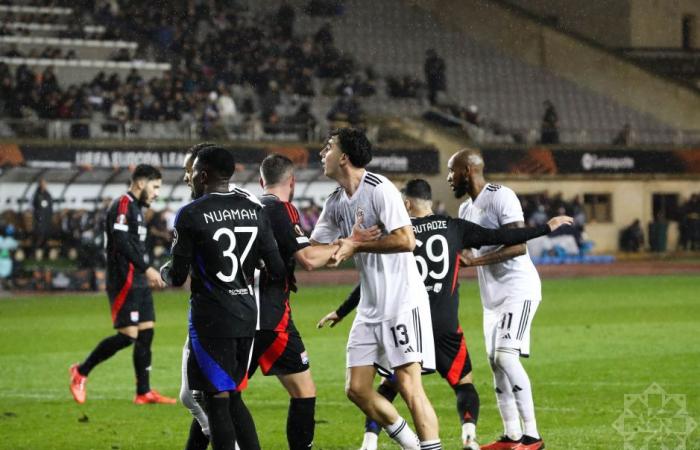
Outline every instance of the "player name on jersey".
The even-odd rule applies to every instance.
[[[415,234],[423,233],[423,232],[442,229],[447,229],[447,220],[434,220],[432,221],[415,225],[413,225],[413,229]]]
[[[206,224],[234,220],[257,220],[257,213],[255,210],[247,209],[226,209],[222,210],[215,210],[202,213]]]

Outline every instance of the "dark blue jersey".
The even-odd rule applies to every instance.
[[[175,222],[175,237],[172,250],[174,260],[165,277],[171,279],[174,285],[182,285],[189,271],[191,278],[191,308],[192,322],[199,336],[226,337],[252,337],[255,331],[258,311],[251,284],[255,267],[266,266],[271,278],[278,279],[285,277],[285,272],[270,225],[269,220],[261,205],[254,203],[240,193],[235,191],[227,193],[209,193],[183,207],[178,213]]]

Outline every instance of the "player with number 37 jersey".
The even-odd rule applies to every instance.
[[[220,337],[250,337],[254,335],[257,318],[256,301],[249,286],[255,266],[262,255],[278,252],[268,219],[261,206],[252,202],[236,191],[228,193],[213,193],[205,195],[182,208],[175,221],[175,241],[172,252],[175,257],[182,256],[191,260],[192,320],[200,335],[210,335]]]

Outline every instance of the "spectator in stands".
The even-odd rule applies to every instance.
[[[12,278],[14,267],[14,252],[18,247],[18,241],[14,238],[15,230],[13,224],[8,224],[3,226],[0,235],[0,291],[4,289],[5,280]]]
[[[424,64],[424,70],[425,78],[428,89],[428,98],[431,105],[435,105],[437,102],[437,96],[438,92],[446,92],[445,62],[437,53],[433,48],[426,51],[426,58]]]
[[[217,89],[218,93],[218,98],[216,101],[216,106],[222,123],[226,124],[230,124],[234,123],[237,115],[237,109],[234,101],[224,83],[220,82]]]
[[[355,99],[351,88],[346,88],[342,96],[338,97],[338,98],[327,114],[327,118],[334,128],[349,126],[356,127],[364,121],[364,114],[359,104]]]
[[[538,204],[534,212],[529,216],[528,223],[529,226],[537,226],[545,224],[549,219],[549,214],[547,214],[545,206],[542,204]]]
[[[679,247],[683,250],[700,250],[700,194],[691,194],[691,196],[688,201],[680,207],[679,234]]]
[[[111,119],[119,121],[122,125],[128,120],[130,113],[128,106],[127,106],[124,98],[120,96],[116,100],[111,106],[109,115]]]
[[[214,90],[208,94],[208,100],[201,117],[201,133],[204,138],[214,138],[214,136],[218,130],[216,129],[219,122],[220,115],[217,106],[218,95]]]
[[[37,188],[32,199],[33,213],[34,249],[38,260],[42,259],[44,255],[44,251],[47,250],[47,241],[51,234],[52,230],[53,208],[53,199],[47,188],[47,184],[44,178],[39,179]]]
[[[285,0],[281,4],[277,12],[276,21],[277,19],[277,26],[279,30],[279,35],[284,39],[291,39],[294,31],[295,11],[293,7]]]
[[[545,100],[543,103],[545,110],[542,120],[541,129],[541,134],[540,143],[545,144],[559,144],[559,133],[558,116],[555,108],[553,104],[550,100]]]
[[[622,128],[615,137],[611,143],[615,145],[628,146],[633,144],[633,134],[631,126],[629,123],[625,123]]]
[[[623,229],[620,234],[620,241],[619,246],[622,251],[629,252],[638,252],[644,243],[644,236],[639,219],[635,219],[631,224]]]
[[[288,123],[295,126],[295,128],[299,129],[299,139],[305,141],[311,141],[314,136],[314,134],[317,123],[316,119],[310,111],[310,104],[307,102],[303,102],[299,107],[295,114],[288,119]]]
[[[463,109],[463,117],[465,121],[472,124],[476,126],[480,126],[480,122],[479,111],[478,106],[474,104],[470,104],[468,107]]]
[[[308,207],[302,209],[302,213],[300,216],[300,223],[302,227],[305,232],[310,233],[315,227],[317,222],[320,215],[320,209],[316,204],[312,202]]]

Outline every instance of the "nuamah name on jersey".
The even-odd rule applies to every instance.
[[[251,209],[224,209],[222,210],[215,210],[202,213],[206,224],[231,220],[256,220],[258,219],[256,211]]]
[[[416,225],[413,225],[414,234],[418,234],[423,232],[441,229],[447,229],[447,220],[433,220],[428,222]]]

